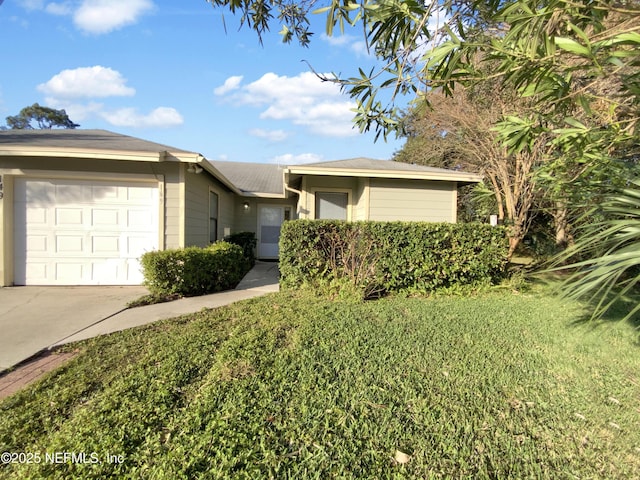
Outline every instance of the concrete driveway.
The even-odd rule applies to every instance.
[[[141,286],[101,286],[97,287],[10,287],[0,288],[0,371],[11,367],[41,351],[86,328],[125,309],[126,303],[148,293],[147,289]]]

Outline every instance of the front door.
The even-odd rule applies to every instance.
[[[272,206],[262,205],[258,207],[258,258],[263,259],[277,259],[279,253],[278,246],[280,231],[282,224],[285,219],[285,207],[281,206]]]

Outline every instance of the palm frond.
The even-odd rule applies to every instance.
[[[597,210],[604,220],[588,225],[582,233],[582,239],[573,246],[557,256],[548,271],[552,272],[569,271],[569,275],[562,283],[560,287],[561,294],[567,298],[596,300],[597,303],[592,313],[592,319],[601,318],[608,309],[634,292],[640,284],[640,178],[630,182],[628,186],[588,213],[592,214]],[[640,310],[640,303],[625,316],[626,321]]]

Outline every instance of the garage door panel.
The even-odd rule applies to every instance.
[[[63,227],[67,226],[76,227],[83,225],[83,213],[84,213],[82,208],[56,208],[55,211],[56,215],[55,216],[56,219],[55,224],[58,227]]]
[[[116,257],[120,257],[120,237],[112,236],[92,236],[92,246],[91,253],[95,255],[103,255]]]
[[[84,280],[84,270],[86,265],[84,262],[66,263],[59,262],[55,264],[55,280],[60,283],[65,282],[69,283],[78,281],[78,279]]]
[[[52,180],[16,178],[14,193],[14,251],[15,263],[14,280],[16,284],[35,285],[97,285],[140,284],[143,280],[138,259],[142,253],[158,248],[159,200],[157,185],[152,183],[142,184],[134,182],[103,182],[56,179]]]
[[[115,208],[109,209],[93,208],[91,212],[91,216],[92,220],[91,225],[95,227],[101,226],[105,226],[109,227],[120,224],[120,219],[119,210]]]
[[[31,235],[27,237],[26,243],[27,251],[38,253],[44,253],[48,251],[49,239],[47,235]],[[24,257],[24,253],[22,256]]]
[[[23,187],[21,189],[17,183],[16,188],[16,198],[20,197],[31,205],[36,206],[44,204],[48,206],[55,197],[55,188],[49,182],[41,181],[34,181],[27,184],[19,184]]]
[[[56,245],[55,252],[58,253],[78,255],[82,255],[85,253],[84,248],[84,236],[76,235],[56,235]]]
[[[128,236],[126,240],[126,257],[132,257],[137,258],[144,253],[148,251],[154,250],[156,247],[149,243],[148,238],[143,236],[135,237],[137,236]]]
[[[137,284],[141,284],[144,279],[140,266],[139,262],[131,260],[127,260],[125,267],[126,269],[126,274],[127,278],[135,279],[137,282]]]
[[[154,229],[154,218],[151,211],[148,208],[143,210],[129,210],[127,213],[127,228],[133,229],[147,231]]]
[[[71,184],[57,184],[55,188],[54,200],[56,204],[73,204],[84,203],[90,200],[87,194],[87,187],[83,185]]]
[[[38,207],[28,207],[26,210],[26,214],[16,215],[16,220],[18,221],[22,220],[24,222],[26,216],[26,221],[31,225],[38,225],[46,227],[48,222],[48,212],[46,208]]]
[[[98,201],[105,202],[110,200],[114,201],[123,200],[119,196],[120,189],[116,186],[92,186],[90,191],[91,193],[91,201]]]
[[[92,263],[91,268],[91,278],[92,282],[99,284],[101,279],[110,278],[120,278],[120,267],[125,263],[118,260],[109,261],[98,263]]]
[[[151,192],[148,188],[138,187],[128,187],[126,192],[128,201],[137,201],[140,203],[147,204],[151,200],[153,196],[153,192]]]

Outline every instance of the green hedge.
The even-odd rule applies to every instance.
[[[187,296],[201,295],[234,288],[250,268],[249,261],[244,257],[242,247],[226,242],[217,242],[205,248],[195,247],[148,252],[142,255],[141,264],[146,285],[152,293],[164,295],[177,294]]]
[[[446,289],[450,290],[469,285],[473,286],[495,282],[503,276],[507,262],[508,242],[504,228],[475,223],[458,224],[415,222],[357,222],[296,220],[283,224],[280,240],[280,262],[281,282],[282,288],[296,288],[306,285],[314,287],[333,286],[350,294],[355,293],[366,298],[393,292],[425,293]]]
[[[257,243],[256,234],[253,232],[237,232],[224,237],[224,241],[240,246],[243,250],[244,255],[248,260],[251,266],[255,266],[256,256],[255,251]]]

